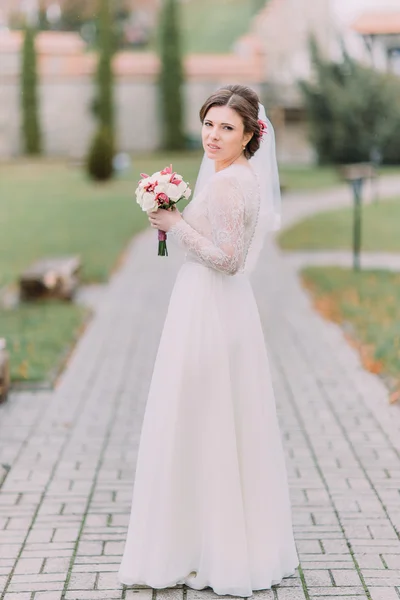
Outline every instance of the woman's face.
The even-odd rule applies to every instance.
[[[227,106],[214,106],[209,109],[203,122],[202,131],[202,141],[204,150],[208,158],[219,162],[232,161],[240,155],[244,147],[252,137],[251,133],[244,134],[244,126],[241,116],[233,109]]]

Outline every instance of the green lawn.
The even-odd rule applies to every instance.
[[[344,184],[337,168],[333,166],[293,165],[282,165],[279,170],[280,174],[281,184],[286,191],[310,191],[330,188],[336,185]],[[382,175],[400,175],[400,167],[382,166],[378,172]]]
[[[326,317],[341,324],[350,323],[354,332],[350,336],[360,352],[365,367],[374,372],[390,375],[394,389],[400,385],[400,274],[377,270],[356,272],[346,269],[331,267],[311,267],[303,270],[302,275],[304,284],[313,296],[316,308]]]
[[[21,381],[40,382],[54,379],[61,364],[66,357],[67,350],[72,347],[79,335],[85,320],[88,316],[88,311],[79,306],[58,302],[41,302],[36,304],[23,304],[15,310],[0,310],[0,336],[6,338],[8,347],[11,357],[11,377],[13,382]]]
[[[284,165],[279,168],[281,184],[285,190],[290,191],[315,190],[332,187],[342,182],[335,167],[329,167]]]
[[[238,38],[248,32],[250,26],[251,18],[256,14],[263,4],[262,0],[190,0],[181,3],[181,27],[184,53],[226,53],[231,51],[233,45]],[[157,31],[155,31],[148,49],[156,50],[158,46]]]
[[[174,168],[193,183],[201,155],[188,153],[179,155],[173,154],[158,154],[133,158],[133,169],[110,183],[99,185],[88,181],[82,169],[51,161],[22,161],[2,166],[0,181],[0,287],[16,283],[19,275],[33,260],[49,255],[80,254],[83,262],[83,281],[88,282],[103,282],[107,280],[124,248],[133,235],[148,225],[147,217],[134,202],[134,191],[141,172],[153,172],[172,162]],[[53,303],[24,304],[13,310],[0,309],[0,337],[5,337],[11,353],[12,380],[42,381],[56,370],[66,351],[76,339],[88,312],[79,307],[65,303]]]
[[[345,208],[321,213],[304,220],[283,231],[279,237],[279,243],[284,250],[323,250],[351,249],[352,240],[352,223],[353,213],[351,208]],[[389,201],[382,201],[364,206],[362,214],[362,249],[368,251],[375,251],[400,252],[400,237],[399,233],[400,213],[400,198]]]

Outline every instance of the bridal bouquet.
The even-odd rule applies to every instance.
[[[160,208],[169,210],[173,210],[178,202],[183,199],[188,199],[191,194],[191,190],[186,182],[184,182],[182,176],[172,171],[172,164],[161,171],[157,172],[150,176],[146,174],[142,173],[136,192],[136,200],[144,212],[155,212]],[[159,256],[168,256],[167,245],[166,246],[167,234],[163,231],[158,231],[158,238],[159,242],[158,253]]]

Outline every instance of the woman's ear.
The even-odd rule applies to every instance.
[[[253,137],[254,133],[245,133],[243,137],[243,145],[246,146],[250,141]]]

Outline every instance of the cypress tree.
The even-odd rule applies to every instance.
[[[35,41],[35,29],[31,26],[27,26],[25,32],[22,54],[21,91],[22,117],[22,130],[24,151],[28,154],[40,154],[41,150],[41,136],[38,113],[37,68]]]
[[[114,49],[114,40],[110,0],[99,0],[98,7],[98,38],[99,56],[96,77],[97,92],[93,106],[98,123],[98,127],[91,144],[87,159],[87,167],[90,177],[99,181],[111,178],[113,174],[113,168],[112,164],[114,153],[114,115],[113,82],[112,60]]]
[[[185,141],[183,119],[183,86],[184,80],[179,21],[179,7],[176,0],[164,0],[161,14],[160,33],[161,49],[160,47],[161,69],[159,82],[162,120],[163,124],[163,144],[166,149],[173,150],[179,150],[185,148]]]
[[[112,23],[112,17],[110,4],[110,0],[99,0],[98,38],[99,54],[99,58],[96,77],[98,89],[98,93],[96,107],[97,117],[101,126],[109,129],[112,134],[114,129],[113,81],[112,62],[114,47],[114,39]]]

